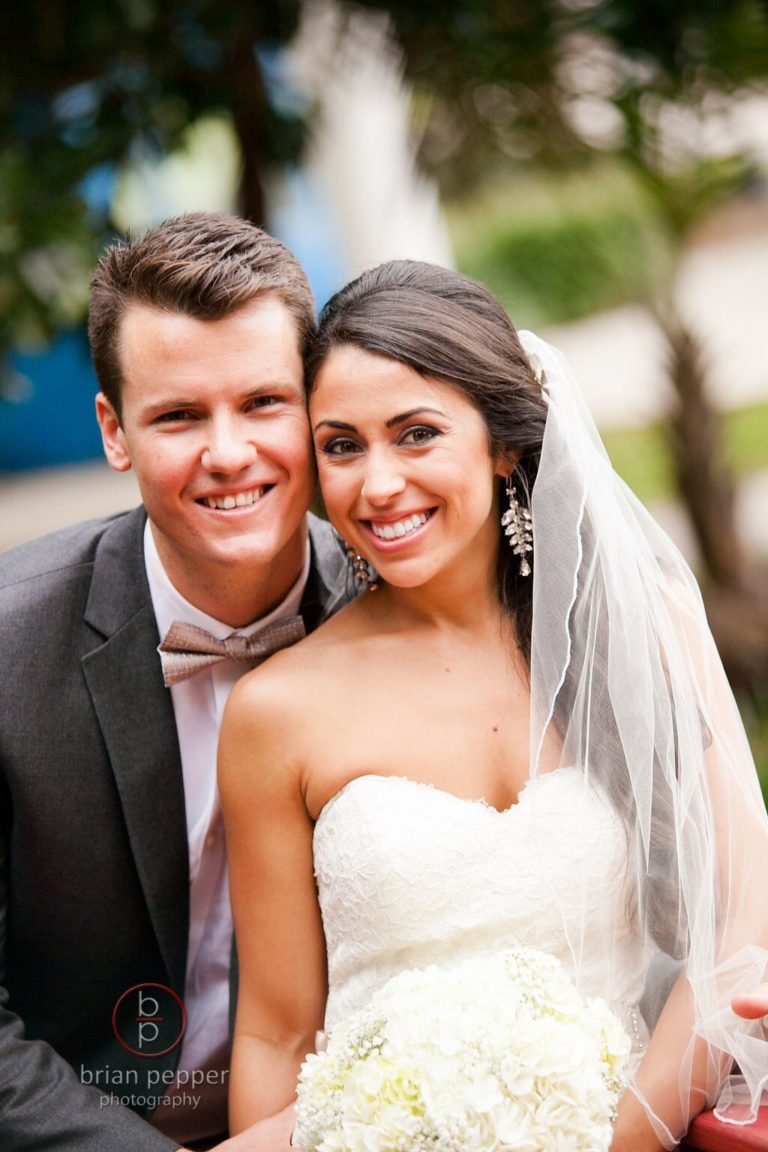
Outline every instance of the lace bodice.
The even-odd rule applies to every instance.
[[[315,870],[328,950],[329,990],[325,1023],[326,1031],[367,1002],[373,992],[401,969],[448,963],[473,955],[522,944],[555,954],[577,978],[582,994],[604,997],[621,1017],[638,1053],[648,1036],[637,1006],[643,987],[647,958],[641,937],[633,930],[626,873],[627,839],[625,828],[605,798],[584,782],[580,770],[564,768],[529,781],[514,806],[504,812],[401,777],[365,775],[353,779],[328,802],[317,819],[314,837]],[[608,948],[611,962],[603,963]]]

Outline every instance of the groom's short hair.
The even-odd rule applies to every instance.
[[[271,295],[282,301],[296,320],[299,348],[302,356],[316,325],[315,303],[306,274],[296,258],[281,242],[250,222],[234,215],[200,212],[178,216],[138,237],[109,246],[98,263],[92,280],[88,330],[92,359],[100,386],[120,418],[122,375],[119,351],[121,321],[130,304],[141,304],[206,320],[216,320],[230,314],[260,295]]]

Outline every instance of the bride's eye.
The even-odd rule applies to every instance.
[[[400,438],[400,444],[422,446],[441,434],[436,428],[428,425],[416,425],[406,430]]]
[[[355,441],[348,437],[336,437],[319,446],[319,451],[325,455],[338,457],[341,456],[350,456],[360,451],[360,447]]]

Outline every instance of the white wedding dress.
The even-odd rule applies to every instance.
[[[647,946],[631,925],[632,901],[627,879],[627,836],[624,826],[605,798],[573,768],[562,768],[528,782],[514,805],[502,813],[482,801],[468,800],[400,776],[363,775],[347,783],[321,810],[314,831],[315,872],[327,943],[329,987],[325,1024],[326,1032],[368,1002],[372,993],[402,969],[439,965],[519,945],[541,949],[559,958],[585,995],[603,997],[620,1018],[632,1042],[634,1059],[639,1057],[649,1036],[638,1007],[648,962]]]

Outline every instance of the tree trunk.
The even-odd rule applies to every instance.
[[[733,688],[754,700],[765,695],[768,684],[768,570],[749,557],[741,539],[735,512],[735,483],[725,459],[722,418],[706,394],[704,360],[699,340],[684,324],[671,307],[657,314],[669,351],[669,370],[675,398],[667,429],[679,494],[689,515],[701,556],[702,570],[699,574],[712,631]]]
[[[689,512],[707,576],[719,586],[736,586],[740,584],[745,562],[744,552],[736,523],[734,483],[724,457],[723,419],[706,394],[702,347],[698,339],[670,308],[658,316],[669,349],[669,371],[674,393],[673,409],[667,426],[678,489]]]
[[[239,210],[244,217],[261,226],[266,224],[266,208],[262,172],[269,162],[268,120],[269,110],[265,86],[255,49],[255,31],[251,26],[251,21],[244,19],[228,54],[232,95],[233,122],[241,153],[241,168],[239,186]]]

